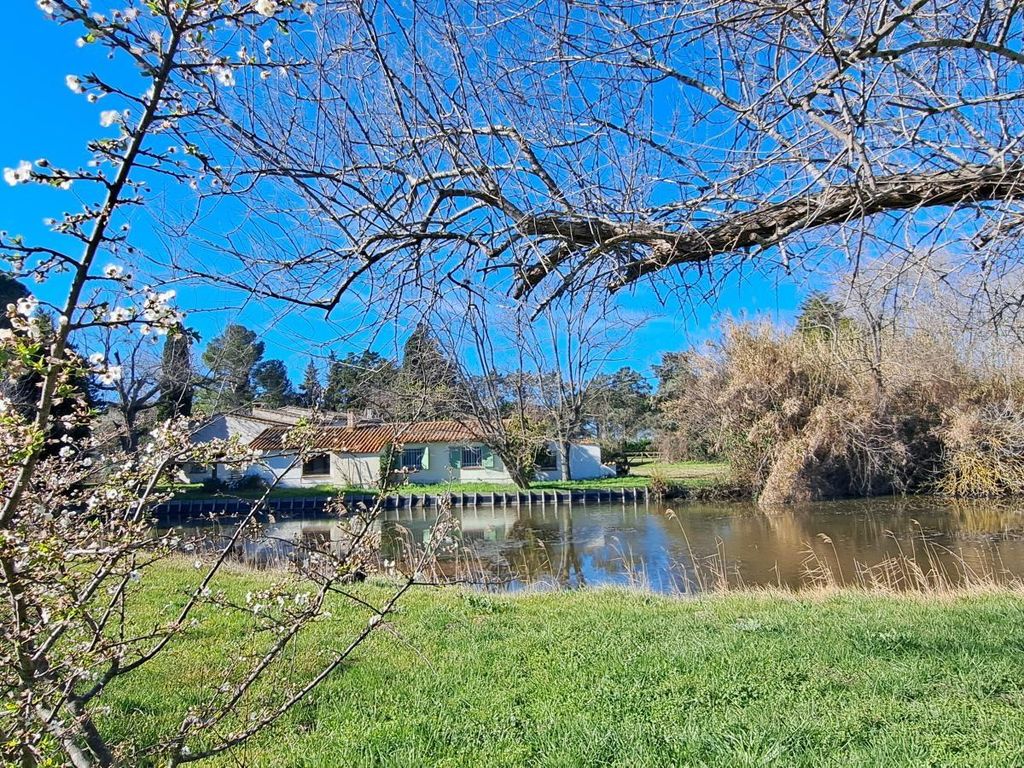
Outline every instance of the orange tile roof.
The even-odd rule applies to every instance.
[[[307,432],[310,436],[310,442],[302,447],[308,450],[319,450],[346,453],[379,453],[388,443],[401,444],[411,444],[445,442],[480,441],[482,430],[471,428],[458,422],[448,420],[395,424],[366,425],[352,428],[327,426]],[[285,447],[283,438],[293,427],[282,426],[266,428],[249,443],[254,450],[277,451]]]

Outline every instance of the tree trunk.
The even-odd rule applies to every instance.
[[[562,468],[562,480],[567,481],[572,480],[571,462],[570,458],[571,446],[570,441],[564,440],[559,442],[560,459]]]
[[[506,468],[514,484],[521,489],[529,489],[531,480],[526,471],[515,462],[505,462]]]

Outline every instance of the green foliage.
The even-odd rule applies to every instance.
[[[602,463],[614,467],[616,472],[616,476],[621,477],[629,475],[631,470],[631,460],[623,442],[602,443]]]
[[[802,302],[796,324],[796,333],[809,339],[831,340],[855,332],[855,324],[845,313],[845,307],[840,303],[831,299],[824,293],[816,291],[812,293]]]
[[[329,358],[323,401],[324,408],[335,411],[375,409],[389,401],[389,393],[393,390],[397,369],[393,362],[376,352],[368,349],[360,353],[349,353],[340,360],[332,352]]]
[[[191,415],[194,397],[194,384],[195,374],[192,367],[191,344],[199,336],[179,325],[168,333],[164,344],[159,381],[159,393],[157,405],[157,417],[162,421],[179,416],[187,417]]]
[[[300,388],[300,397],[302,405],[308,408],[322,408],[324,391],[316,364],[310,359],[304,372],[303,381]]]
[[[397,464],[400,459],[400,454],[401,448],[390,442],[385,445],[380,454],[379,465],[378,488],[382,490],[390,489],[394,485],[393,476],[397,468]]]
[[[228,411],[250,405],[254,397],[252,376],[254,368],[262,358],[265,346],[254,332],[242,325],[230,323],[220,335],[210,341],[202,356],[203,361],[210,371],[211,379],[208,385],[206,395],[212,412]]]
[[[597,437],[607,441],[619,441],[634,440],[651,426],[651,417],[653,413],[653,393],[651,385],[643,375],[630,367],[624,367],[611,374],[603,374],[596,376],[587,388],[586,406],[589,420],[594,426]]]
[[[264,404],[270,407],[279,407],[291,404],[295,401],[296,396],[283,361],[276,359],[261,361],[253,369],[252,378],[256,397]]]
[[[1024,639],[1019,619],[1024,603],[1019,595],[998,593],[958,599],[879,597],[849,592],[803,598],[788,595],[738,594],[680,600],[625,589],[487,596],[455,589],[413,591],[403,600],[392,633],[380,633],[363,652],[267,734],[213,764],[260,766],[521,766],[528,765],[733,766],[752,765],[839,766],[951,765],[981,767],[1019,764],[1024,737],[1024,671],[1015,658]],[[121,744],[146,743],[176,726],[199,686],[236,657],[247,626],[243,613],[210,609],[204,633],[180,644],[111,690],[110,712],[100,716]],[[304,674],[366,624],[367,614],[350,603],[332,598],[330,615],[289,658],[289,669]],[[200,576],[187,564],[155,571],[144,583],[140,626],[155,626],[170,618]],[[239,601],[273,582],[275,574],[223,574],[212,587]],[[378,602],[384,588],[370,583],[351,587],[364,600]],[[265,684],[287,687],[285,678]]]
[[[402,363],[394,381],[393,406],[397,418],[414,418],[418,419],[449,418],[455,413],[464,412],[463,405],[467,399],[463,389],[463,379],[459,366],[446,356],[440,344],[425,322],[419,322],[404,345]]]

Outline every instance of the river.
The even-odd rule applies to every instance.
[[[1024,578],[1024,501],[959,503],[917,497],[826,502],[767,513],[745,503],[708,504],[685,502],[534,506],[530,508],[470,507],[455,511],[451,545],[440,552],[426,575],[438,581],[463,580],[501,589],[519,589],[527,585],[568,588],[612,584],[642,586],[659,592],[686,593],[729,587],[836,585],[880,586],[896,589],[926,585],[964,585]],[[308,547],[327,547],[338,538],[338,520],[322,517],[267,520],[256,536],[237,546],[233,556],[257,566],[280,564]],[[411,562],[430,539],[437,512],[429,509],[388,510],[377,524],[381,561]],[[232,530],[230,523],[176,525],[189,549],[213,546]]]

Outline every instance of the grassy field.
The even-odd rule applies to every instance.
[[[925,598],[838,593],[812,595],[732,594],[685,600],[606,590],[499,597],[454,590],[423,591],[409,594],[386,632],[376,632],[353,660],[273,730],[217,764],[253,766],[699,766],[987,766],[1024,764],[1024,598],[1011,592]],[[102,719],[122,741],[144,741],[171,727],[223,664],[239,653],[239,619],[220,611],[192,643],[178,646],[144,672],[111,690],[112,711]],[[367,616],[341,604],[287,660],[288,675],[299,675],[346,641]],[[195,572],[171,568],[160,572],[145,597],[155,616],[179,603]],[[236,595],[259,587],[264,575],[237,574],[224,576],[220,585]],[[361,597],[379,595],[380,586],[361,585]]]
[[[632,472],[629,476],[573,481],[544,481],[531,484],[531,488],[539,490],[587,490],[643,487],[650,483],[652,473],[656,473],[667,479],[671,485],[688,488],[701,488],[722,479],[726,476],[728,468],[727,464],[695,462],[668,463],[643,461],[634,465]],[[407,484],[396,489],[393,493],[414,493],[421,494],[513,492],[517,490],[513,484],[486,482],[455,482],[421,485]],[[205,491],[200,484],[182,484],[173,486],[178,498],[208,498],[222,496],[245,498],[259,498],[264,492],[257,490],[245,490],[216,493]],[[315,495],[333,495],[346,492],[367,493],[365,488],[322,485],[308,488],[279,488],[272,491],[272,496],[279,498]]]

